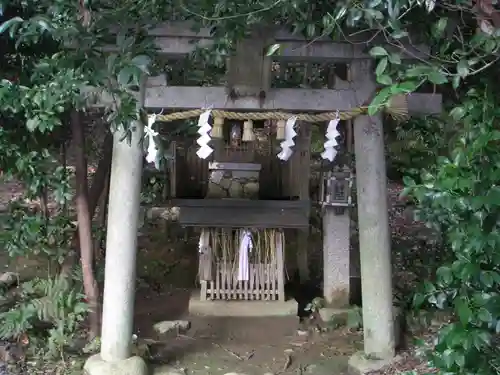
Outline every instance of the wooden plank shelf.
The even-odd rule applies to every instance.
[[[309,226],[310,200],[256,200],[234,199],[176,199],[172,203],[179,208],[179,222],[182,226],[199,227],[224,228],[257,228],[261,229],[268,228],[306,228]]]

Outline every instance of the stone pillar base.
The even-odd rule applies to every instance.
[[[99,354],[89,357],[84,366],[84,374],[87,375],[148,375],[149,371],[146,362],[140,357],[134,356],[124,360],[113,362],[104,361]]]
[[[366,356],[363,352],[357,352],[350,357],[348,363],[348,375],[366,375],[375,371],[381,370],[384,367],[400,361],[401,357],[397,356],[392,358],[386,359],[371,359]]]

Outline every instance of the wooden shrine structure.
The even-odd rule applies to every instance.
[[[387,207],[387,194],[382,114],[369,117],[364,109],[376,91],[373,61],[368,52],[371,46],[384,43],[359,33],[354,40],[319,39],[312,42],[283,31],[266,28],[266,37],[254,33],[250,39],[239,42],[235,56],[229,56],[229,87],[196,87],[170,86],[164,77],[149,77],[140,105],[152,113],[163,113],[157,120],[162,121],[200,116],[205,108],[212,108],[212,129],[219,127],[223,130],[217,137],[212,132],[211,145],[215,152],[202,164],[206,172],[203,182],[205,187],[199,197],[178,199],[174,202],[180,209],[180,224],[202,228],[200,243],[200,272],[203,299],[266,299],[279,301],[284,299],[284,233],[288,230],[300,231],[299,248],[305,249],[309,224],[310,128],[312,124],[325,123],[339,115],[354,141],[355,161],[355,176],[360,237],[359,266],[350,252],[350,187],[353,171],[342,169],[337,173],[332,162],[330,177],[325,180],[323,192],[324,288],[326,302],[338,308],[348,305],[355,290],[363,289],[362,299],[366,354],[378,358],[393,358],[395,349],[393,318],[390,244]],[[108,226],[105,284],[114,286],[105,288],[101,355],[107,359],[122,359],[131,353],[119,341],[123,331],[129,332],[132,293],[131,289],[136,250],[125,242],[136,243],[132,228],[126,235]],[[119,142],[120,135],[115,137],[108,222],[129,220],[134,225],[134,210],[138,204],[139,170],[142,166],[142,150]],[[327,89],[277,89],[270,85],[272,62],[327,62],[348,64],[348,80],[336,79],[334,87]],[[253,261],[253,275],[246,283],[234,283],[235,271],[229,268],[223,254],[215,263],[211,252],[225,241],[231,247],[238,247],[243,238],[240,232],[248,229],[260,233],[263,244],[273,243],[273,249],[281,249],[273,260],[259,259]],[[168,59],[183,58],[198,46],[208,46],[211,42],[210,29],[193,32],[186,23],[163,25],[151,31],[163,56]],[[276,158],[279,121],[285,121],[298,113],[297,131],[291,157],[285,161]],[[409,114],[439,113],[441,109],[441,95],[415,93],[405,97]],[[251,120],[256,130],[258,121],[270,120],[272,130],[261,140],[244,141],[230,134],[234,125],[244,132]],[[428,48],[407,46],[402,59],[425,59]],[[266,56],[264,47],[280,43],[280,52],[275,56]],[[276,193],[274,197],[264,197],[265,186],[272,187]],[[258,153],[256,145],[266,141],[268,147]],[[305,254],[298,253],[299,263],[304,267]],[[227,187],[236,182],[240,185],[233,191]],[[116,271],[115,264],[127,264]],[[363,44],[363,40],[371,40],[371,45]]]

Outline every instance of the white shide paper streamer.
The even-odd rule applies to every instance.
[[[209,247],[210,243],[210,234],[208,230],[204,229],[201,231],[198,248],[200,254],[206,253],[205,252],[208,247]]]
[[[340,121],[340,119],[337,115],[337,119],[331,120],[330,119],[325,136],[326,140],[324,144],[324,150],[321,155],[322,158],[333,162],[337,154],[337,150],[335,148],[338,144],[336,139],[340,134],[337,128]]]
[[[156,115],[154,114],[148,116],[148,123],[146,127],[145,125],[144,132],[145,130],[145,135],[148,139],[148,148],[146,152],[146,161],[149,163],[155,162],[157,157],[158,152],[158,148],[155,142],[154,137],[159,134],[152,128],[156,120]]]
[[[286,161],[289,159],[293,152],[292,148],[295,144],[294,139],[297,134],[294,128],[297,120],[297,116],[292,116],[286,121],[285,128],[285,140],[280,143],[281,150],[277,156],[280,160]]]
[[[238,281],[249,281],[249,255],[253,249],[253,245],[252,241],[251,234],[248,230],[244,230],[241,234],[240,245],[239,249],[238,270]]]
[[[212,140],[209,134],[212,129],[211,124],[210,126],[209,121],[211,110],[207,110],[200,115],[198,122],[198,133],[201,136],[197,139],[197,143],[200,147],[196,153],[199,158],[205,159],[212,154],[213,150],[208,144]]]

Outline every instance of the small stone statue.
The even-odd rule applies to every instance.
[[[231,128],[230,139],[230,145],[233,147],[237,147],[240,145],[241,139],[241,128],[240,124],[233,124]]]

